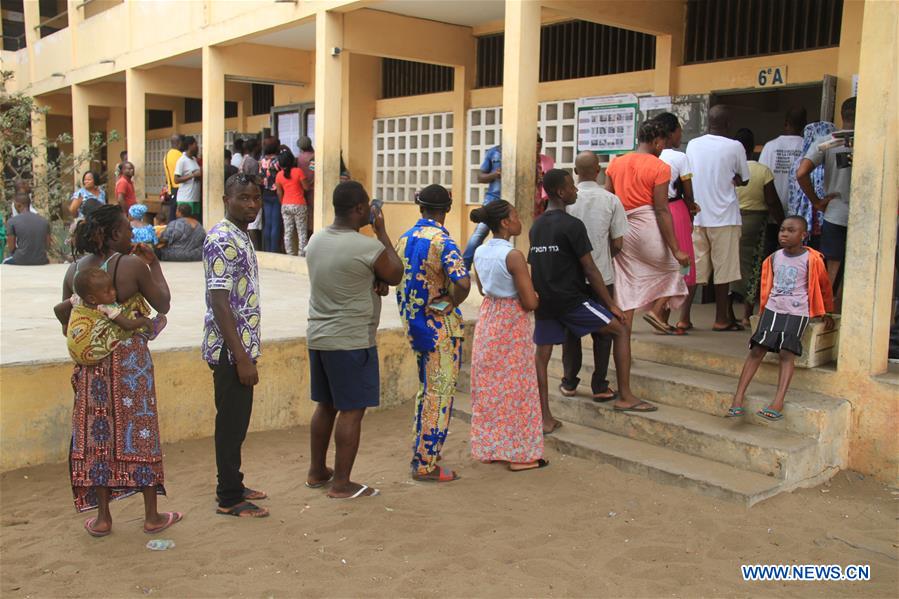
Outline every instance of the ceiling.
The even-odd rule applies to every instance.
[[[369,8],[408,16],[470,27],[484,23],[504,18],[505,0],[431,0],[411,2],[407,0],[384,0],[375,4],[370,5]]]
[[[242,40],[248,43],[267,45],[288,48],[303,50],[314,50],[316,42],[315,37],[315,22],[311,21],[300,25],[256,36]]]
[[[167,66],[173,66],[189,68],[202,68],[202,53],[199,51],[185,54],[172,58],[166,59],[163,63]]]

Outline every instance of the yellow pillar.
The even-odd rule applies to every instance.
[[[899,103],[899,79],[895,76],[899,53],[896,31],[899,26],[899,5],[895,2],[867,2],[864,11],[856,126],[856,131],[846,260],[838,369],[842,373],[877,374],[887,371],[888,325],[892,292],[894,251],[896,244],[896,218],[899,194],[896,183],[899,178],[899,150],[895,141],[899,135],[899,117],[895,108]]]
[[[40,33],[37,27],[41,19],[39,1],[23,1],[23,13],[25,29],[25,39],[27,48],[29,75],[29,81],[34,82],[35,78],[36,62],[36,55],[35,48],[36,44],[40,39]]]
[[[523,234],[515,239],[516,246],[526,254],[529,248],[527,233],[533,221],[536,169],[537,108],[537,94],[540,47],[541,5],[535,1],[506,0],[505,12],[502,153],[502,197],[516,205],[523,227]]]
[[[316,15],[315,91],[316,177],[314,191],[314,230],[320,230],[331,223],[333,219],[333,208],[331,200],[334,189],[339,182],[341,139],[341,121],[343,86],[344,55],[332,56],[332,48],[341,48],[343,44],[343,14],[325,11],[319,11]]]
[[[146,110],[146,80],[148,76],[146,72],[130,68],[126,70],[126,145],[130,162],[134,165],[136,175],[134,179],[135,194],[138,201],[143,202],[146,196],[145,179]]]
[[[224,105],[225,99],[225,74],[223,61],[219,49],[212,46],[203,46],[202,51],[202,130],[203,212],[204,222],[208,228],[224,218],[223,198],[224,194],[224,169],[225,119]]]
[[[77,84],[71,86],[72,116],[72,132],[73,154],[76,160],[73,177],[76,190],[80,186],[83,173],[91,167],[90,162],[91,158],[88,154],[90,147],[89,107],[83,85]]]
[[[32,188],[33,199],[36,207],[42,214],[47,215],[48,204],[47,187],[40,183],[46,181],[47,169],[47,162],[46,147],[47,137],[46,114],[42,112],[31,112],[31,133],[32,147],[39,148],[32,160],[32,179],[35,184]],[[40,105],[39,101],[35,97],[35,103]]]
[[[126,112],[124,107],[114,106],[108,107],[109,113],[106,129],[108,135],[115,131],[120,139],[109,143],[107,149],[107,159],[110,171],[110,177],[107,186],[107,197],[114,195],[115,183],[113,179],[115,166],[118,164],[121,151],[127,150],[125,134],[126,128]],[[131,157],[129,152],[129,162]]]
[[[680,33],[676,35],[656,35],[656,53],[653,92],[655,96],[669,96],[675,88],[675,80],[676,67],[681,64],[683,53],[683,37]]]
[[[83,16],[84,6],[78,6],[83,4],[83,0],[67,0],[67,25],[69,33],[71,48],[71,64],[75,66],[79,65],[78,60],[78,34],[79,36],[78,26],[84,21]]]
[[[843,3],[843,9],[840,30],[840,40],[836,71],[837,81],[835,108],[835,120],[839,114],[839,109],[843,101],[852,95],[852,75],[859,73],[859,57],[862,39],[862,25],[866,2],[862,0],[848,0]]]
[[[473,68],[461,65],[457,65],[454,69],[454,84],[452,108],[453,120],[453,153],[452,190],[454,209],[450,216],[452,220],[456,222],[458,228],[453,231],[457,244],[464,245],[474,225],[469,220],[465,202],[467,182],[466,147],[466,129],[467,113],[470,101],[470,91],[473,81]]]

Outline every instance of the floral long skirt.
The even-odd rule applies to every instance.
[[[498,298],[486,297],[481,306],[472,350],[471,385],[472,415],[471,420],[471,451],[474,458],[483,461],[491,460],[526,463],[542,458],[544,450],[541,409],[536,375],[532,323],[516,298]]]
[[[136,335],[117,345],[112,354],[94,366],[76,366],[72,378],[75,395],[70,453],[70,469],[74,503],[79,512],[97,507],[96,487],[109,487],[112,499],[119,499],[139,492],[145,487],[155,487],[157,494],[165,495],[163,466],[160,443],[153,363],[145,337]]]

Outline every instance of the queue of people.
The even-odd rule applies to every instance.
[[[679,152],[682,130],[674,114],[661,115],[639,126],[637,151],[613,159],[600,186],[600,162],[592,152],[578,154],[573,175],[541,162],[528,255],[514,248],[510,238],[523,233],[516,207],[500,198],[501,148],[493,148],[481,168],[491,194],[470,216],[479,227],[463,254],[443,223],[454,205],[449,191],[431,184],[415,195],[422,217],[393,244],[382,213],[358,182],[342,181],[333,192],[334,222],[306,240],[302,233],[312,163],[310,141],[299,161],[273,138],[234,147],[241,160],[225,184],[225,218],[205,234],[188,201],[177,206],[177,217],[157,233],[138,204],[126,214],[108,205],[87,212],[74,231],[79,258],[65,274],[64,301],[56,310],[75,359],[76,416],[73,420],[72,486],[77,509],[99,508],[98,516],[84,523],[88,534],[104,537],[112,528],[109,500],[141,491],[146,505],[145,532],[156,533],[181,520],[182,513],[158,513],[154,498],[165,492],[156,413],[123,401],[118,363],[139,363],[152,381],[152,361],[147,344],[162,331],[171,298],[156,255],[144,242],[157,236],[171,255],[198,251],[204,263],[207,304],[201,352],[213,376],[216,403],[215,442],[218,514],[239,517],[266,517],[270,512],[258,504],[268,493],[245,486],[241,460],[263,353],[258,268],[251,228],[262,212],[262,248],[273,248],[287,219],[298,234],[297,253],[305,250],[311,286],[307,332],[311,398],[315,403],[306,486],[339,500],[378,496],[378,488],[351,479],[365,411],[380,404],[377,335],[382,299],[394,285],[398,310],[418,369],[419,391],[414,402],[409,464],[412,479],[436,484],[457,481],[461,473],[440,462],[451,424],[455,386],[461,369],[464,326],[460,309],[474,283],[484,298],[473,340],[471,457],[482,462],[502,462],[514,473],[547,467],[542,439],[563,425],[551,414],[547,372],[554,345],[563,345],[561,395],[571,398],[578,393],[582,336],[593,337],[594,370],[590,397],[618,412],[651,412],[660,409],[634,395],[630,385],[632,327],[636,312],[660,335],[688,335],[693,326],[689,303],[697,285],[714,284],[716,303],[715,332],[743,330],[749,309],[738,322],[733,313],[734,296],[751,305],[756,296],[761,315],[728,417],[744,417],[744,393],[766,352],[780,353],[781,380],[775,399],[757,415],[768,420],[781,420],[795,357],[802,354],[802,334],[813,317],[832,327],[833,291],[829,270],[841,253],[843,201],[848,195],[848,173],[826,174],[836,159],[820,149],[796,110],[787,115],[786,138],[802,129],[806,140],[780,139],[763,157],[775,156],[773,166],[751,161],[755,145],[751,130],[741,130],[731,140],[728,111],[715,107],[709,113],[709,133],[689,142],[686,153]],[[821,227],[823,255],[807,244],[816,220],[794,210],[802,204],[783,172],[792,173],[812,210],[825,212]],[[179,187],[194,179],[189,152],[174,170]],[[125,434],[129,456],[109,440],[123,438],[122,425],[143,426],[140,440]],[[143,405],[156,405],[152,383],[135,392]],[[122,417],[110,422],[103,402],[122,403]],[[606,380],[610,357],[615,360],[616,388]],[[779,250],[767,253],[774,229]],[[333,466],[326,459],[332,438],[335,446]],[[779,188],[792,190],[786,204],[777,192]],[[846,103],[843,120],[851,124],[851,104]],[[824,177],[813,179],[816,165],[823,165]],[[680,314],[674,327],[667,322],[675,310]],[[371,224],[375,237],[358,232]]]

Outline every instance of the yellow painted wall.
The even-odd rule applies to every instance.
[[[73,366],[68,361],[28,366],[0,366],[0,385],[3,391],[0,413],[0,471],[38,464],[65,461],[71,436],[72,388],[70,382]],[[158,402],[162,440],[166,443],[187,439],[206,437],[213,435],[215,413],[211,372],[195,347],[191,349],[154,352]],[[309,395],[308,356],[305,339],[295,339],[264,344],[264,355],[259,364],[260,382],[255,392],[251,431],[273,430],[308,424],[313,408]],[[401,330],[379,332],[378,343],[381,373],[381,401],[383,407],[392,407],[413,398],[418,386],[415,359]]]

